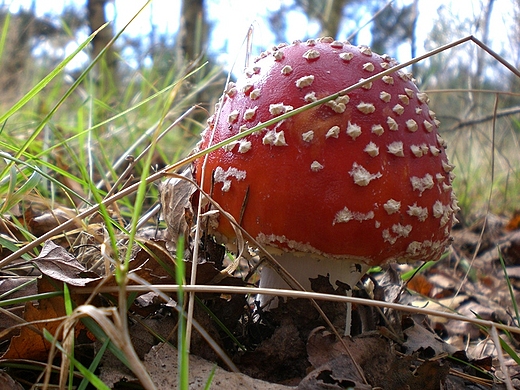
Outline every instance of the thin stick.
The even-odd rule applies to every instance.
[[[190,350],[193,317],[195,301],[195,293],[189,293],[188,298],[188,304],[186,330],[186,339],[185,341],[188,353]],[[198,223],[195,230],[194,245],[192,259],[192,265],[190,277],[190,284],[195,285],[196,282],[199,248],[198,244],[200,240],[201,230]],[[250,25],[246,39],[242,44],[247,44],[246,55],[246,63],[248,60],[253,29]],[[201,180],[200,187],[204,188],[204,180],[208,153],[203,155],[204,159],[201,171]],[[203,196],[200,191],[197,208],[196,215],[200,216],[201,215]],[[237,59],[235,57],[235,60],[230,71],[227,73],[226,86],[229,84],[231,78],[231,74],[236,63]],[[217,123],[220,117],[221,105],[215,115],[215,123]],[[210,136],[209,145],[213,143],[214,132],[212,132]],[[221,97],[222,101],[225,93],[224,90]]]
[[[359,32],[369,24],[373,22],[382,12],[394,2],[394,0],[390,0],[381,8],[365,23],[347,37],[347,41],[349,41],[353,39]]]
[[[491,327],[516,334],[520,334],[520,328],[515,326],[508,325],[478,318],[469,318],[465,316],[451,312],[443,312],[422,307],[415,307],[391,302],[379,301],[365,298],[351,297],[321,293],[281,289],[276,289],[253,287],[225,286],[209,285],[184,285],[183,290],[187,292],[225,294],[261,294],[293,298],[313,299],[321,301],[352,303],[365,306],[387,308],[415,314],[421,314],[429,316],[439,316],[450,320],[466,322],[485,327]],[[144,292],[148,292],[152,288],[165,292],[176,292],[179,286],[170,284],[166,285],[151,284],[153,285],[141,286],[131,285],[127,287],[127,291]],[[97,288],[93,287],[74,287],[70,287],[71,292],[79,294],[90,294]],[[107,293],[119,292],[117,286],[106,286],[97,291]]]
[[[499,336],[496,328],[493,324],[490,329],[491,336],[496,348],[497,352],[497,358],[500,364],[501,370],[503,372],[504,378],[502,380],[505,382],[507,390],[514,390],[512,383],[504,358],[501,345]]]
[[[200,158],[213,151],[232,142],[240,139],[251,134],[256,131],[298,114],[312,107],[318,106],[354,90],[364,85],[374,81],[412,64],[469,41],[473,41],[479,46],[483,45],[485,50],[494,56],[501,63],[520,78],[520,72],[510,64],[471,35],[450,43],[442,46],[414,59],[388,69],[368,78],[334,94],[328,96],[281,115],[273,119],[249,129],[216,144],[204,150],[196,152],[172,165],[166,167],[145,179],[146,184],[150,184],[164,177],[169,173]],[[24,247],[0,260],[0,268],[6,266],[16,259],[32,250],[48,239],[73,226],[76,220],[81,220],[99,211],[101,205],[95,205],[90,208],[80,213],[73,219],[67,221],[24,246]],[[102,202],[102,205],[107,206],[124,197],[136,191],[139,187],[139,183],[135,183],[120,192],[109,197]]]
[[[218,143],[204,150],[196,152],[172,165],[168,166],[153,174],[145,179],[146,184],[150,184],[164,177],[169,173],[200,158],[213,151],[232,142],[240,139],[251,134],[256,131],[298,114],[310,108],[318,106],[354,90],[366,84],[374,81],[412,64],[469,41],[473,41],[479,46],[483,45],[485,50],[499,60],[502,64],[520,78],[520,72],[510,64],[494,52],[472,36],[467,36],[451,43],[440,47],[414,59],[381,72],[338,92],[281,115],[271,120],[256,126]],[[81,220],[99,211],[101,205],[95,205],[90,208],[80,213],[73,219],[67,221],[36,239],[22,248],[0,260],[0,268],[6,266],[16,259],[29,252],[47,240],[73,226],[76,220]],[[139,183],[135,183],[118,193],[106,198],[101,204],[107,206],[115,202],[136,191],[139,187]]]
[[[498,118],[515,115],[520,113],[520,107],[511,107],[509,108],[498,111],[499,110],[494,110],[493,114],[487,115],[482,117],[461,122],[449,128],[444,130],[445,133],[449,132],[453,132],[456,130],[490,121],[494,121]]]
[[[492,131],[492,141],[491,145],[492,149],[491,158],[491,182],[489,190],[488,200],[486,206],[486,210],[484,219],[482,227],[479,238],[470,263],[468,268],[455,294],[453,299],[457,297],[467,280],[480,249],[483,240],[483,236],[487,226],[488,216],[490,212],[491,208],[491,204],[492,194],[494,189],[494,185],[495,157],[495,146],[496,124],[496,116],[498,108],[499,96],[500,95],[496,95],[495,100],[493,116]]]

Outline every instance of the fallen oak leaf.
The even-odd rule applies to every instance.
[[[61,281],[73,286],[79,287],[83,287],[92,282],[100,280],[100,276],[92,272],[87,271],[85,267],[80,263],[66,250],[62,247],[57,245],[51,241],[46,241],[39,256],[32,260],[36,267],[45,275],[55,280]]]
[[[23,318],[27,325],[20,328],[20,334],[12,337],[9,347],[0,359],[29,359],[41,361],[46,361],[50,350],[50,343],[46,341],[43,335],[43,329],[56,336],[58,328],[67,315],[65,308],[64,300],[62,296],[55,296],[51,298],[40,299],[37,304],[33,301],[26,302],[24,310]],[[52,292],[58,291],[62,288],[61,283],[56,287],[56,282],[46,277],[42,277],[37,280],[38,288],[38,293]],[[75,330],[75,334],[77,338],[81,332],[85,332],[87,328],[81,323],[77,323]],[[88,339],[93,340],[93,336],[87,333]],[[82,301],[75,301],[76,305],[80,305]]]
[[[61,322],[61,318],[65,313],[58,313],[54,304],[57,301],[51,302],[48,300],[41,300],[37,308],[32,302],[25,302],[24,319],[33,327],[23,326],[19,335],[12,337],[11,342],[8,349],[2,357],[2,359],[28,359],[42,361],[47,360],[50,345],[44,338],[42,332],[44,328],[53,334]],[[48,318],[48,321],[41,321]],[[62,303],[63,305],[63,300],[60,296]]]

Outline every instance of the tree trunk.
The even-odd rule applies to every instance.
[[[487,45],[489,44],[489,34],[490,20],[493,7],[494,0],[489,0],[485,8],[483,17],[481,21],[482,25],[482,42]],[[477,67],[475,76],[474,81],[478,84],[473,86],[478,89],[484,80],[483,71],[485,65],[484,56],[488,55],[483,50],[477,49]]]
[[[99,85],[101,89],[102,96],[106,96],[106,94],[110,89],[111,85],[116,84],[117,76],[117,62],[113,47],[110,47],[105,53],[97,67],[97,73]],[[88,21],[91,31],[94,32],[106,23],[105,5],[111,0],[88,0],[87,4],[88,14]],[[108,44],[113,37],[113,30],[111,25],[107,25],[95,37],[92,42],[93,47],[91,57],[93,61]]]
[[[205,4],[204,0],[183,0],[181,10],[180,26],[176,43],[176,54],[177,68],[180,69],[193,68],[203,63],[207,58],[207,50],[210,29],[206,19]],[[222,93],[222,85],[215,86],[207,86],[194,95],[189,103],[206,105],[209,111],[211,111],[216,98]],[[189,84],[185,84],[186,91],[188,92],[193,88],[199,86],[210,71],[210,66],[206,66],[198,71],[190,77]],[[195,121],[204,125],[208,115],[203,111],[198,111],[191,116]]]
[[[418,7],[418,0],[414,0],[412,5],[411,16],[411,24],[409,32],[410,32],[410,40],[411,54],[411,58],[416,58],[417,46],[416,33],[417,21],[419,16]],[[417,74],[417,62],[412,65],[412,74]]]
[[[327,0],[325,6],[324,12],[321,18],[321,36],[329,36],[337,39],[339,29],[343,16],[343,10],[345,6],[348,2],[347,0]]]
[[[183,0],[182,3],[180,28],[178,38],[178,47],[182,52],[183,57],[190,61],[197,59],[203,55],[207,48],[208,35],[209,31],[205,14],[204,4],[204,0]]]

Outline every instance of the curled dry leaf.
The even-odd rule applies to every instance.
[[[83,287],[89,283],[101,279],[97,274],[87,271],[84,266],[77,261],[73,256],[62,247],[55,244],[51,241],[47,241],[41,251],[40,255],[33,260],[33,262],[43,274],[53,279],[61,281],[73,286]]]
[[[339,356],[313,371],[301,381],[298,387],[298,390],[322,390],[344,389],[371,390],[372,386],[363,383],[361,378],[358,376],[351,359],[345,355],[339,355]]]
[[[23,386],[12,378],[6,373],[4,372],[0,372],[0,388],[4,390],[23,390]]]
[[[31,208],[26,211],[25,216],[27,218],[29,227],[32,234],[36,236],[40,236],[55,228],[61,224],[76,217],[77,212],[71,209],[59,206],[61,207],[51,210],[46,210],[40,214],[38,211]]]
[[[167,226],[167,231],[166,238],[168,242],[167,246],[169,250],[175,250],[178,238],[182,235],[185,237],[189,236],[189,232],[192,224],[193,214],[193,210],[190,199],[196,189],[190,182],[179,177],[171,177],[160,184],[160,189],[162,210],[162,214]],[[179,176],[183,176],[188,179],[192,179],[191,169],[187,169]]]
[[[437,390],[446,379],[449,371],[449,366],[441,361],[418,361],[415,356],[404,355],[397,352],[395,344],[375,333],[343,339],[353,358],[361,367],[368,382],[375,387],[380,387],[386,390],[408,389]],[[346,354],[342,343],[336,340],[332,334],[321,327],[313,331],[308,340],[307,349],[310,363],[317,368],[307,376],[301,383],[306,385],[301,389],[326,389],[345,388],[338,385],[352,381],[356,382],[356,386],[362,386],[350,358]],[[324,387],[326,381],[335,385],[337,387]],[[364,387],[353,387],[355,388],[364,389]]]
[[[406,342],[402,345],[406,348],[406,353],[411,354],[426,351],[430,354],[429,358],[447,353],[451,355],[458,351],[457,349],[444,341],[439,336],[414,322],[414,323],[403,331],[406,337]]]

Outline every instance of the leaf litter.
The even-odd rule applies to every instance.
[[[212,293],[199,294],[194,317],[235,364],[242,376],[228,375],[231,379],[220,379],[219,383],[234,383],[239,377],[259,388],[331,389],[352,387],[358,389],[380,387],[384,389],[418,388],[429,389],[506,389],[506,375],[516,388],[520,388],[520,369],[513,356],[505,354],[504,361],[507,373],[503,372],[490,331],[470,323],[443,318],[443,311],[460,313],[470,318],[481,318],[518,327],[510,293],[499,260],[503,257],[514,295],[518,302],[520,283],[520,230],[517,222],[488,214],[484,232],[482,218],[467,227],[454,230],[454,242],[449,256],[404,283],[398,275],[410,271],[411,265],[393,266],[364,278],[354,295],[419,307],[436,308],[438,316],[404,313],[388,308],[369,308],[355,304],[353,336],[338,341],[308,300],[289,298],[273,311],[261,312],[250,295]],[[64,282],[71,287],[74,305],[79,306],[92,299],[100,307],[111,305],[114,295],[105,293],[88,298],[92,289],[116,285],[111,268],[88,268],[93,259],[76,250],[77,241],[60,238],[45,243],[39,255],[29,262],[21,260],[3,268],[2,291],[6,299],[33,297],[28,302],[3,305],[0,323],[3,345],[3,363],[19,358],[45,362],[51,346],[42,335],[44,329],[53,334],[66,316],[63,296],[38,299],[37,294],[62,291]],[[159,351],[170,351],[169,360],[161,356],[162,368],[172,365],[175,359],[177,311],[156,292],[151,290],[137,295],[130,309],[130,335],[140,357],[151,372],[155,369]],[[170,202],[174,215],[168,225],[175,226],[176,232],[164,240],[164,231],[158,231],[155,239],[144,233],[131,257],[131,285],[140,279],[152,285],[175,284],[175,256],[169,249],[174,247],[174,239],[188,232],[188,243],[193,247],[190,235],[192,212],[187,202],[193,191],[185,188],[180,200]],[[197,274],[198,283],[210,285],[247,286],[256,281],[250,271],[258,260],[254,255],[242,260],[234,276],[223,272],[230,261],[225,252],[211,237],[203,236]],[[191,368],[194,372],[209,361],[222,364],[221,356],[209,347],[206,338],[194,331],[191,352],[205,360],[193,360]],[[99,372],[110,383],[135,382],[135,377],[124,367],[112,369],[115,360],[107,353]],[[320,301],[320,306],[334,326],[341,330],[344,325],[345,303]],[[100,342],[79,322],[75,330],[78,351],[95,351]],[[325,276],[312,282],[315,290],[328,293],[343,294],[342,286],[332,286]],[[520,338],[517,333],[503,333],[499,336],[518,354]],[[38,225],[38,236],[55,227],[52,222]],[[54,211],[48,210],[38,215],[40,221],[53,220]],[[191,272],[191,262],[180,258],[186,265],[186,281]],[[96,246],[99,255],[99,239],[88,244]],[[77,239],[79,232],[72,231],[72,238]],[[351,356],[345,353],[344,344],[348,347]],[[356,368],[356,363],[362,369],[363,377]],[[67,218],[75,218],[68,211]]]

